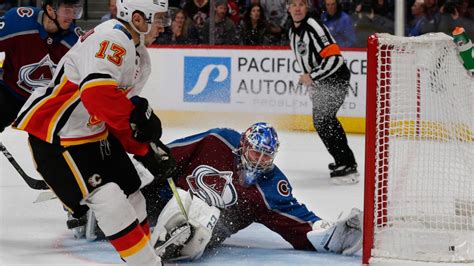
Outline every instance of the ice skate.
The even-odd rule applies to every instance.
[[[337,165],[333,163],[332,163],[327,166],[331,170],[330,175],[331,181],[332,183],[337,185],[356,184],[360,181],[358,178],[359,174],[357,170],[357,164],[351,165]]]

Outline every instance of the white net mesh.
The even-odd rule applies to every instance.
[[[443,34],[435,34],[413,38],[397,37],[386,34],[379,34],[377,81],[377,115],[375,207],[373,256],[425,261],[464,262],[474,261],[474,228],[473,224],[474,212],[474,125],[473,121],[474,83],[458,58],[456,48],[451,38]]]

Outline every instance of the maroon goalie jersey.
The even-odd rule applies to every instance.
[[[276,165],[273,170],[261,177],[256,185],[248,187],[241,186],[239,182],[239,171],[240,157],[236,153],[240,139],[240,133],[230,129],[215,128],[202,133],[174,141],[168,145],[177,162],[178,172],[177,186],[185,190],[189,190],[196,196],[221,209],[221,216],[213,232],[213,236],[209,245],[213,246],[221,243],[228,237],[255,222],[260,223],[280,235],[296,249],[315,250],[306,237],[306,233],[312,230],[312,223],[321,219],[293,197],[289,181]],[[160,186],[153,182],[142,190],[147,200],[148,213],[150,217],[158,216],[161,208],[157,208],[157,202],[172,195],[164,195],[168,186]],[[161,199],[157,199],[159,193]]]

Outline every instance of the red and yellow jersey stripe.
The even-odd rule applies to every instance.
[[[77,105],[80,99],[80,92],[77,85],[68,80],[67,76],[63,75],[59,84],[52,88],[48,88],[43,96],[37,99],[36,103],[30,105],[28,109],[21,113],[15,124],[16,129],[24,130],[48,142],[53,143],[55,136],[55,130],[57,129],[58,123],[67,110]]]

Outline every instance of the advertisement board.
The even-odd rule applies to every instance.
[[[248,49],[222,48],[218,49],[180,48],[149,48],[153,66],[151,76],[143,92],[155,108],[161,111],[223,113],[265,115],[283,116],[294,115],[311,116],[311,102],[309,98],[309,88],[298,84],[298,77],[302,73],[290,49]],[[352,74],[351,79],[351,87],[345,102],[338,113],[338,117],[365,119],[366,51],[343,51],[343,55]]]

